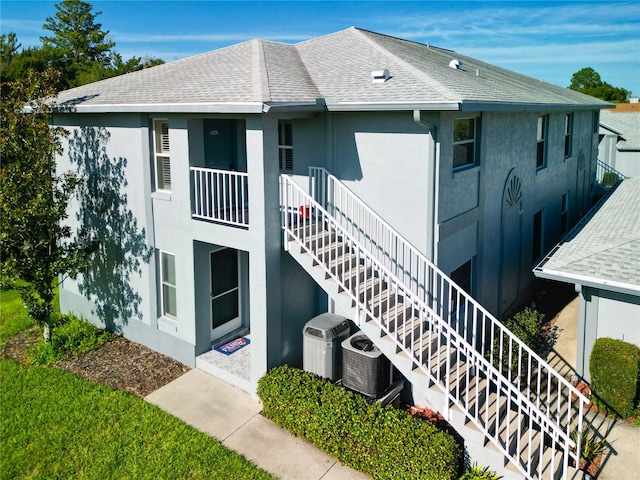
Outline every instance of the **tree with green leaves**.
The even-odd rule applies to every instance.
[[[586,67],[573,74],[570,84],[568,88],[597,98],[614,103],[623,103],[629,100],[631,92],[623,88],[614,87],[601,79],[600,75],[592,67]]]
[[[60,74],[52,69],[39,73],[31,71],[24,79],[5,86],[0,107],[0,156],[2,163],[0,170],[0,209],[2,224],[0,234],[0,248],[2,255],[0,270],[4,284],[14,284],[18,280],[25,282],[19,285],[20,294],[30,316],[44,328],[45,341],[49,342],[54,323],[53,306],[55,285],[66,276],[75,278],[98,246],[85,232],[73,232],[70,226],[64,224],[68,205],[81,179],[73,173],[57,173],[55,157],[62,152],[61,139],[67,134],[62,128],[50,126],[51,103],[57,91],[56,87]]]
[[[84,74],[85,77],[92,72],[91,81],[101,79],[96,77],[95,72],[108,69],[112,56],[112,49],[116,44],[108,38],[109,31],[102,31],[102,25],[96,22],[96,17],[103,12],[92,13],[92,4],[79,0],[65,0],[55,5],[57,12],[54,18],[48,16],[43,28],[52,32],[52,36],[41,37],[44,49],[50,49],[55,52],[55,56],[61,60],[65,69],[63,74],[68,75],[69,86],[77,86],[73,80],[77,77]]]

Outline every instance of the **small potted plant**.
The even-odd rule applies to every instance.
[[[586,427],[582,435],[582,441],[580,447],[580,462],[578,468],[584,472],[584,480],[590,480],[594,479],[599,469],[602,455],[606,447],[606,438],[597,439],[597,433],[591,427]],[[574,430],[571,435],[573,441],[577,443],[578,431]]]

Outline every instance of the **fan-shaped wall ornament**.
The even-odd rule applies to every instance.
[[[519,202],[522,198],[522,182],[519,177],[514,175],[509,182],[505,194],[505,203],[510,206],[512,206]]]

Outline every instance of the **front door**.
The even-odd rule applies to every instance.
[[[239,258],[237,249],[224,248],[210,253],[211,300],[211,339],[215,340],[227,334],[241,326],[239,271]]]
[[[234,146],[234,125],[232,120],[222,119],[207,119],[203,120],[204,138],[205,168],[224,170],[237,170],[236,154]]]

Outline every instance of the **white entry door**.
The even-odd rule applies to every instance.
[[[215,340],[240,327],[241,323],[240,290],[239,277],[239,258],[237,249],[224,248],[210,253],[210,274],[211,296],[210,300],[211,318],[211,339]]]

